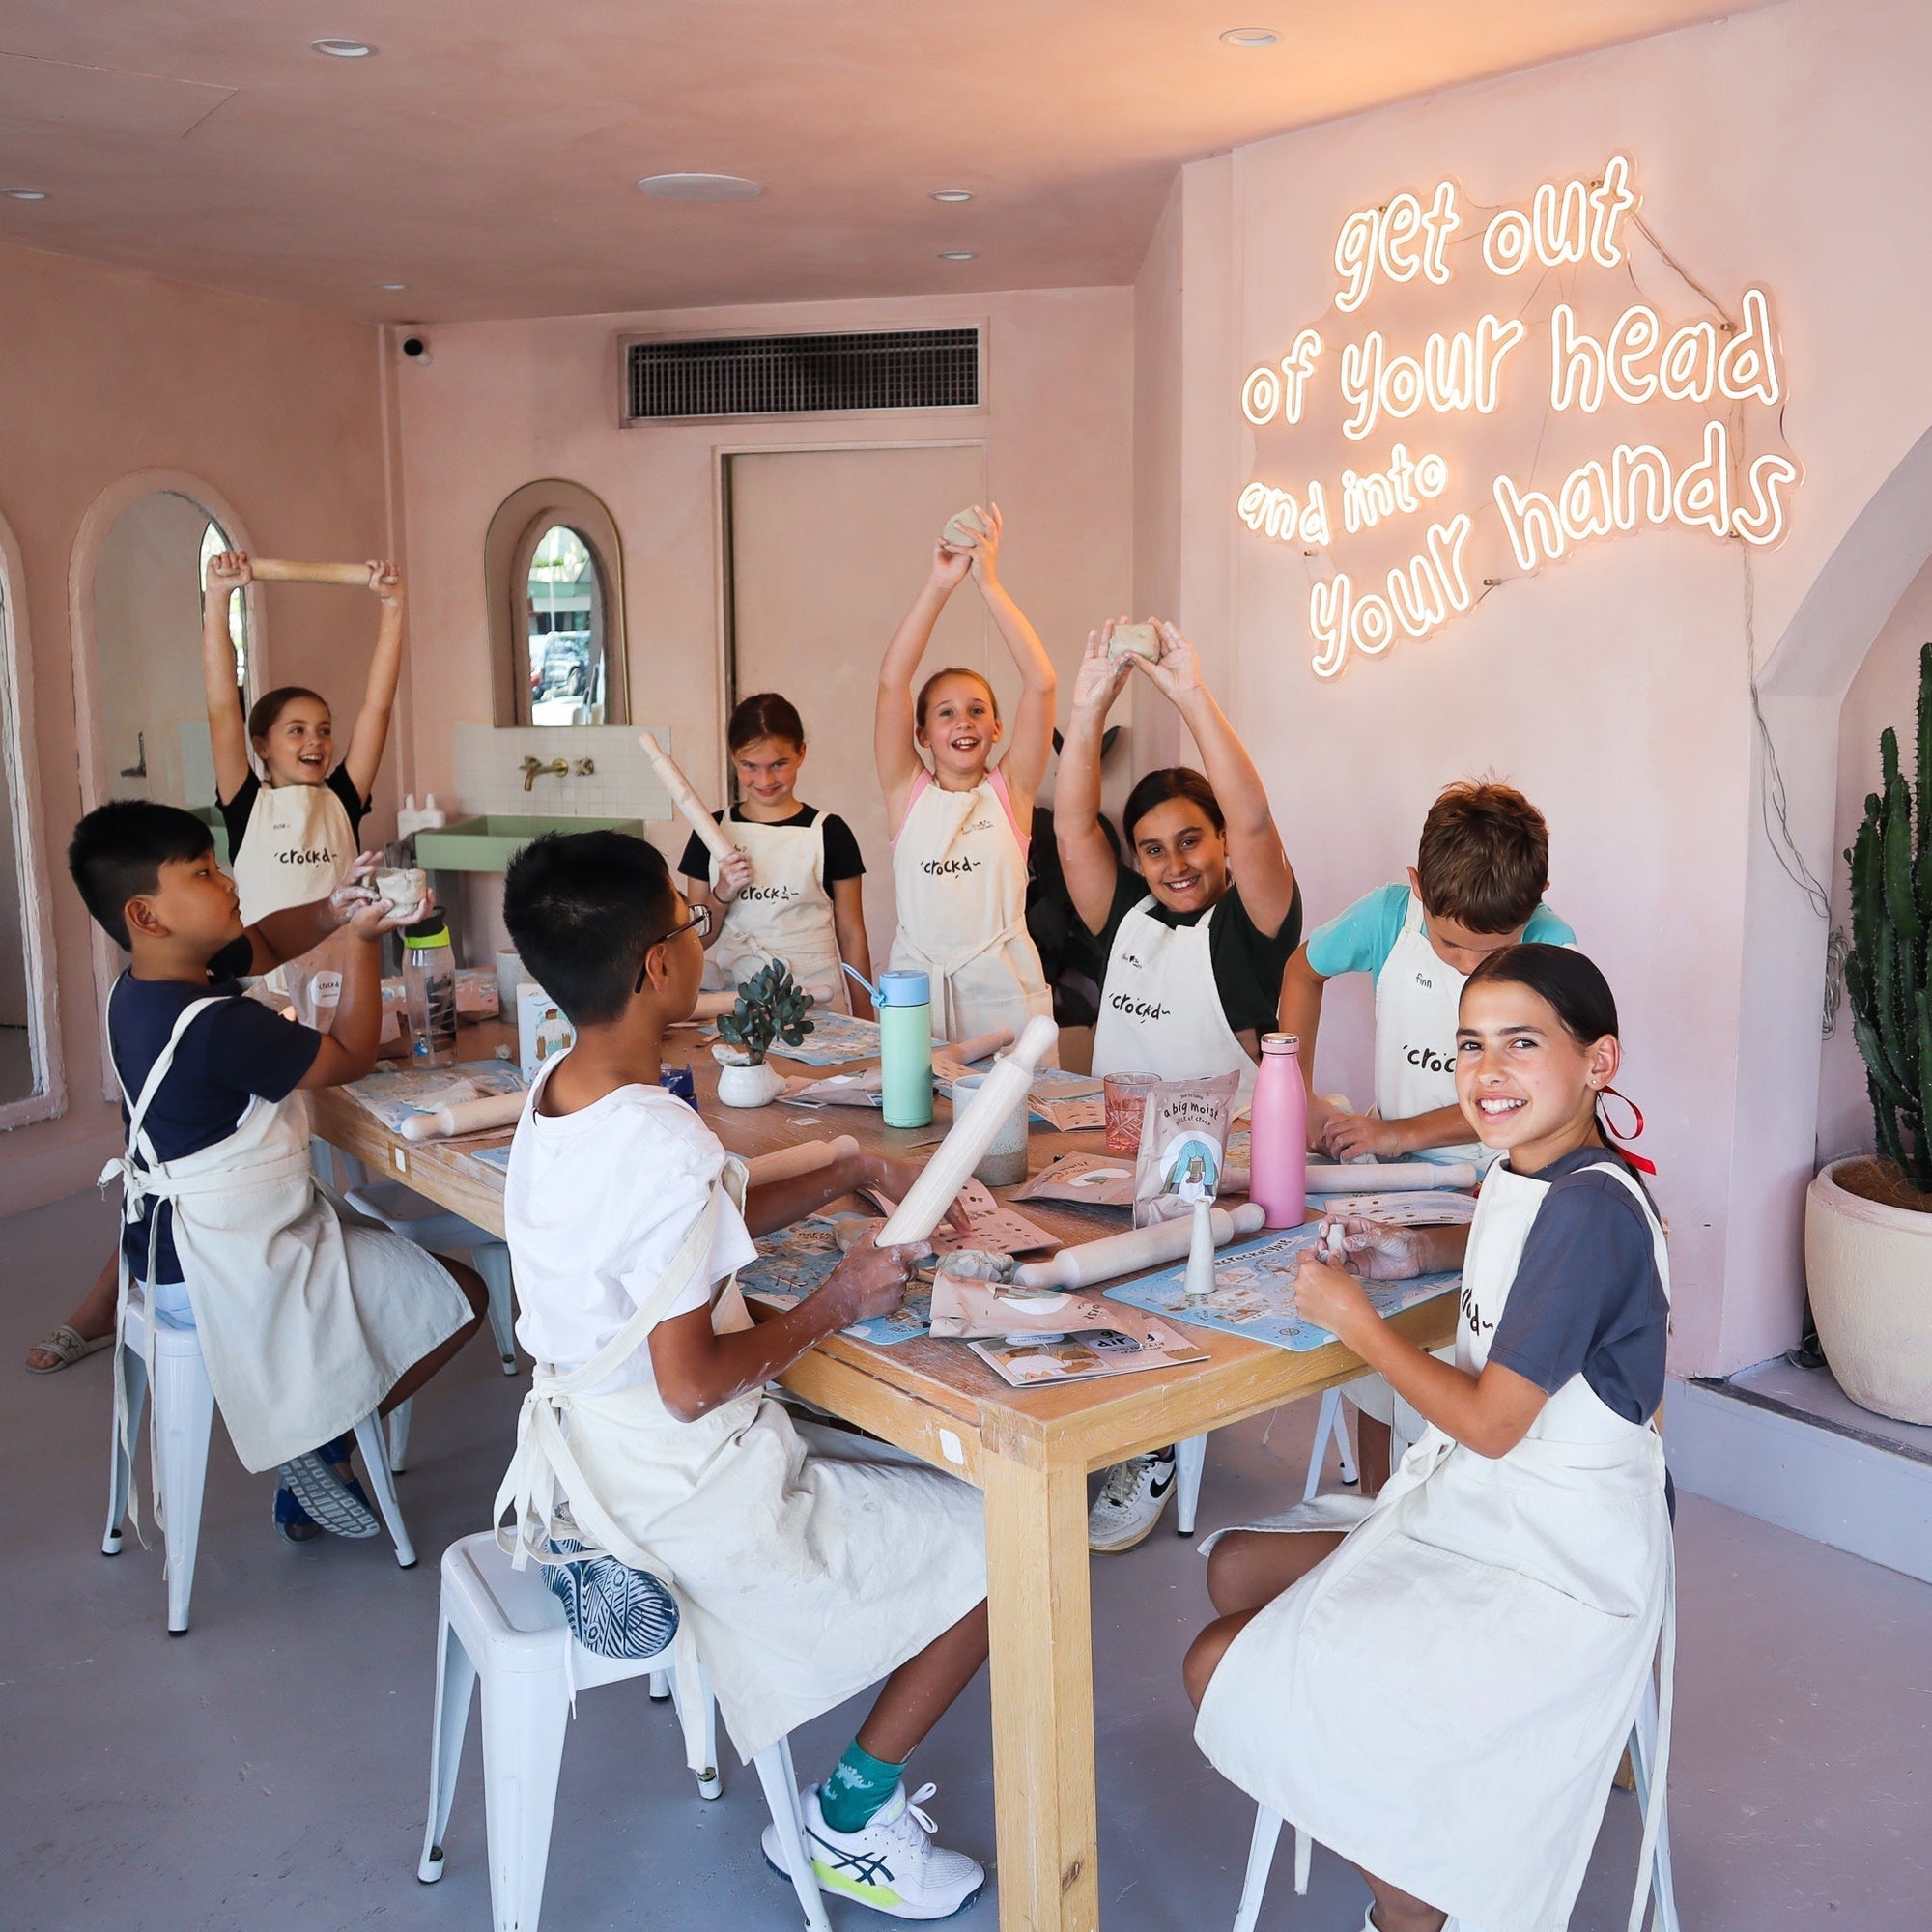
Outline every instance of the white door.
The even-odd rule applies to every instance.
[[[895,924],[888,826],[871,746],[877,670],[888,640],[930,567],[932,546],[950,514],[985,497],[985,452],[981,445],[740,454],[727,459],[731,535],[734,698],[776,690],[798,706],[809,737],[809,754],[800,789],[802,801],[843,817],[855,833],[867,865],[866,914],[873,962],[884,969]],[[952,664],[987,673],[1009,721],[1019,683],[972,582],[960,584],[941,615],[921,676]]]

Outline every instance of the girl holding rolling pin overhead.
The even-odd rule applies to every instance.
[[[1621,1062],[1615,1001],[1597,967],[1571,949],[1530,942],[1496,951],[1473,970],[1460,1000],[1456,1083],[1463,1115],[1485,1147],[1506,1154],[1490,1169],[1467,1237],[1454,1364],[1439,1361],[1390,1329],[1352,1275],[1303,1255],[1295,1290],[1300,1314],[1339,1336],[1425,1417],[1429,1428],[1365,1515],[1331,1496],[1209,1541],[1208,1589],[1220,1615],[1191,1646],[1183,1670],[1203,1750],[1226,1777],[1369,1876],[1376,1932],[1550,1932],[1569,1923],[1616,1768],[1662,1645],[1652,1791],[1666,1781],[1674,1632],[1671,1545],[1663,1453],[1653,1420],[1663,1393],[1670,1289],[1664,1236],[1657,1211],[1598,1115]],[[1640,1909],[1652,1858],[1653,1811],[1638,1862]]]
[[[1260,1033],[1272,1030],[1280,974],[1300,939],[1300,895],[1258,771],[1204,681],[1193,646],[1172,624],[1160,623],[1135,639],[1157,651],[1109,650],[1117,625],[1111,620],[1090,638],[1078,672],[1055,789],[1055,828],[1062,867],[1075,911],[1108,954],[1093,1048],[1093,1073],[1150,1072],[1174,1080],[1238,1072],[1242,1106],[1252,1092]],[[1180,766],[1148,773],[1128,796],[1122,824],[1138,869],[1120,861],[1099,821],[1101,744],[1107,712],[1135,672],[1179,709],[1202,753],[1207,773]],[[1155,1527],[1175,1488],[1176,1463],[1172,1447],[1112,1467],[1090,1513],[1090,1548],[1116,1553],[1138,1545]]]
[[[929,578],[890,641],[881,668],[875,712],[875,754],[891,825],[898,924],[890,958],[893,969],[926,972],[931,982],[934,1035],[956,1041],[1006,1027],[1018,1036],[1031,1016],[1052,1016],[1052,999],[1025,918],[1029,833],[1035,798],[1051,756],[1056,675],[1039,639],[996,576],[1003,519],[996,505],[962,513],[936,544]],[[944,604],[970,572],[1024,683],[1010,745],[997,768],[991,760],[1006,732],[991,683],[979,671],[950,668],[934,673],[914,693],[912,682]]]
[[[241,917],[250,924],[274,912],[328,895],[357,856],[357,837],[388,734],[401,664],[404,589],[401,574],[393,562],[370,561],[365,567],[367,588],[381,600],[382,616],[361,704],[348,746],[338,764],[330,706],[305,687],[283,686],[261,696],[243,721],[228,627],[230,594],[254,580],[247,554],[230,550],[210,558],[204,603],[203,668],[217,796],[229,837],[229,866],[241,893]]]
[[[715,914],[705,944],[710,953],[706,978],[733,986],[776,958],[784,960],[800,985],[831,984],[835,1009],[869,1016],[869,1004],[840,969],[842,960],[868,981],[872,972],[863,903],[864,859],[845,820],[799,802],[795,789],[807,751],[803,722],[791,701],[774,692],[746,696],[734,707],[727,724],[727,749],[742,798],[728,812],[714,812],[739,849],[729,859],[717,859],[694,832],[680,860],[690,904],[710,906]]]

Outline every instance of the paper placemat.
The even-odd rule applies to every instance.
[[[1105,1296],[1185,1323],[1211,1328],[1299,1353],[1314,1350],[1337,1339],[1329,1332],[1302,1320],[1293,1310],[1293,1285],[1300,1255],[1320,1242],[1321,1229],[1313,1224],[1284,1233],[1265,1235],[1217,1252],[1214,1292],[1202,1297],[1186,1293],[1184,1263],[1104,1290]],[[1399,1282],[1363,1284],[1373,1306],[1385,1318],[1461,1288],[1461,1273],[1442,1273]]]

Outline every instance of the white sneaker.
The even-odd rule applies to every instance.
[[[1177,1477],[1176,1451],[1171,1447],[1155,1454],[1137,1457],[1112,1466],[1089,1514],[1089,1550],[1115,1554],[1137,1546],[1155,1528],[1173,1493]]]
[[[908,1797],[902,1782],[882,1809],[855,1833],[840,1833],[826,1825],[820,1805],[820,1786],[808,1786],[801,1803],[806,1845],[820,1890],[848,1898],[893,1917],[920,1920],[943,1919],[971,1903],[984,1886],[985,1869],[969,1856],[934,1844],[935,1822],[920,1807],[937,1789],[930,1781]],[[766,1824],[761,1840],[766,1861],[782,1873],[785,1868],[775,1824]]]

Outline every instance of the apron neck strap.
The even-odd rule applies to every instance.
[[[151,1067],[137,1099],[130,1097],[116,1056],[110,1051],[109,1056],[129,1116],[128,1133],[130,1150],[141,1144],[145,1115],[171,1068],[175,1053],[187,1029],[203,1011],[222,1002],[224,995],[210,995],[191,1002],[179,1015],[163,1047]],[[128,977],[125,972],[109,994],[110,1016],[113,994]]]

